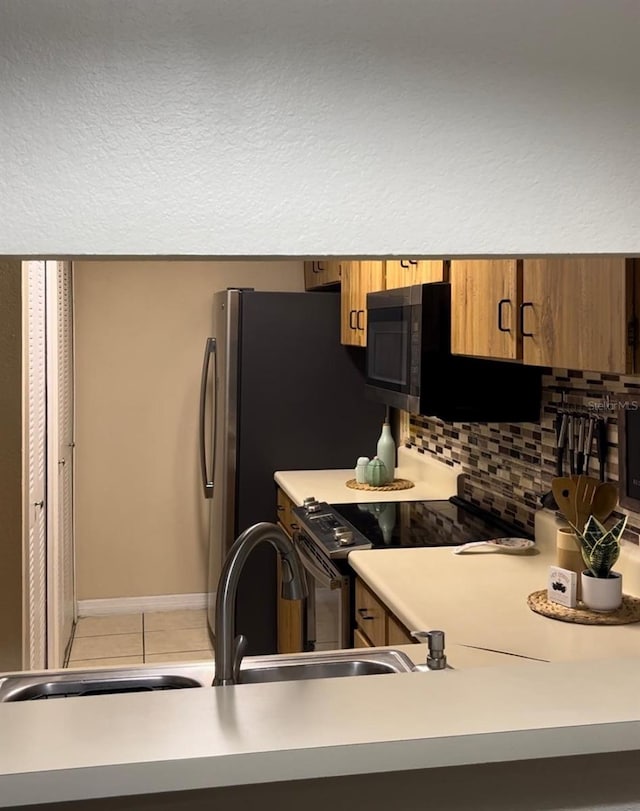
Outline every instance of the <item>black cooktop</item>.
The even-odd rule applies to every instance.
[[[360,504],[331,505],[333,509],[354,526],[376,548],[456,546],[464,543],[501,537],[532,537],[529,533],[481,510],[474,505],[458,497],[447,500],[412,501]]]

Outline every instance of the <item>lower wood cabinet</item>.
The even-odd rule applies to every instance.
[[[386,646],[387,632],[386,624],[387,612],[385,607],[363,582],[358,577],[355,587],[355,620],[357,625],[373,646]]]
[[[353,634],[353,641],[354,639],[353,647],[357,649],[358,648],[368,648],[373,646],[366,637],[360,630],[356,628]]]
[[[412,644],[417,641],[410,635],[409,631],[397,620],[390,613],[387,617],[387,645],[403,645]]]
[[[277,579],[278,599],[277,608],[277,626],[278,654],[303,652],[304,638],[304,628],[303,624],[304,608],[304,600],[286,600],[281,597],[281,565],[280,558],[278,554]],[[295,505],[282,489],[277,488],[277,523],[291,539],[298,528],[292,510]]]
[[[412,644],[416,642],[411,636],[409,631],[392,613],[361,579],[357,577],[355,585],[355,598],[354,602],[355,612],[354,647],[377,647],[389,645],[403,645]]]

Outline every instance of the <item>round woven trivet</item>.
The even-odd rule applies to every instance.
[[[396,491],[409,489],[415,486],[412,481],[405,479],[394,479],[393,482],[379,486],[375,486],[364,483],[358,483],[355,478],[347,481],[346,486],[352,489],[358,490],[375,491]]]
[[[619,625],[640,622],[640,599],[623,594],[622,605],[618,609],[612,612],[604,613],[593,612],[580,603],[578,608],[569,608],[548,600],[546,589],[530,593],[527,599],[528,604],[531,610],[544,616],[566,622],[591,625]]]

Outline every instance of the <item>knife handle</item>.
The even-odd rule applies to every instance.
[[[598,420],[597,433],[597,449],[599,464],[599,477],[601,482],[605,482],[605,468],[608,445],[607,433],[608,435],[607,425],[607,421],[604,417]]]
[[[596,421],[595,417],[588,417],[588,423],[585,447],[585,467],[584,471],[585,475],[588,475],[590,459],[592,451],[594,429]]]
[[[569,455],[570,473],[575,475],[575,465],[574,442],[574,417],[569,414],[568,431],[568,447]]]
[[[564,459],[569,418],[567,413],[557,415],[560,417],[560,427],[558,435],[557,444],[556,470],[557,476],[562,477],[564,474]]]

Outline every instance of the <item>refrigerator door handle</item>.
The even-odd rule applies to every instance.
[[[206,435],[206,410],[207,386],[209,378],[210,361],[212,354],[214,358],[214,406],[215,412],[213,418],[214,431],[213,438],[213,452],[212,467],[215,461],[217,425],[218,389],[216,339],[210,336],[206,342],[203,362],[200,395],[200,414],[199,437],[201,474],[205,498],[212,498],[214,485],[213,478],[213,468],[210,479],[207,470]]]

